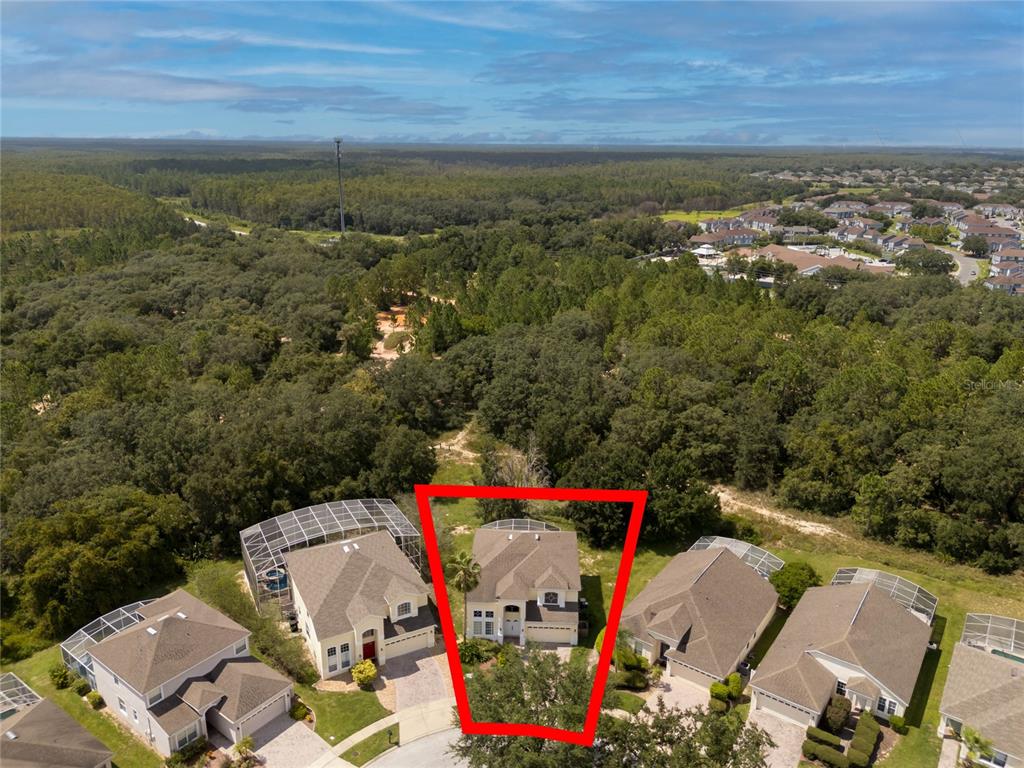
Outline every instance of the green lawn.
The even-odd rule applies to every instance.
[[[380,704],[374,692],[361,690],[347,693],[317,691],[313,687],[295,684],[295,690],[302,700],[315,713],[315,729],[317,734],[330,744],[337,744],[355,732],[391,713]]]
[[[53,646],[26,659],[3,667],[3,672],[13,672],[40,695],[55,702],[104,744],[114,753],[113,764],[121,768],[157,768],[163,765],[163,759],[126,730],[120,727],[101,711],[94,711],[84,700],[69,689],[57,690],[52,684],[48,675],[48,669],[60,660],[59,646]]]
[[[617,701],[616,706],[620,709],[624,710],[632,714],[639,712],[645,705],[645,700],[639,696],[627,691],[615,691],[614,695]]]
[[[397,724],[374,734],[350,748],[341,755],[342,759],[356,766],[361,766],[390,748],[400,743],[400,730]]]
[[[758,203],[753,203],[747,205],[721,210],[681,211],[679,210],[671,211],[661,214],[662,221],[681,221],[693,223],[697,223],[702,220],[713,218],[728,218],[737,216],[741,213],[758,205]]]
[[[772,643],[781,631],[785,623],[789,616],[789,612],[781,609],[779,609],[755,645],[751,652],[752,659],[751,666],[756,669],[764,657]]]

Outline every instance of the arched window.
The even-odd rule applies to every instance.
[[[373,637],[375,634],[375,630],[372,628],[366,630],[361,634],[364,639]]]

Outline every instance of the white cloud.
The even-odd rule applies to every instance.
[[[180,29],[145,29],[138,32],[136,36],[148,39],[177,40],[190,40],[200,42],[223,43],[235,43],[252,46],[291,48],[310,50],[326,50],[342,52],[381,55],[408,55],[418,53],[417,49],[381,46],[310,38],[293,38],[270,35],[255,32],[204,28],[182,28]]]

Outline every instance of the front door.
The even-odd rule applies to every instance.
[[[363,643],[362,655],[363,659],[375,659],[376,657],[375,640],[372,639]]]
[[[518,618],[510,618],[506,617],[504,621],[504,635],[509,636],[518,636],[520,633],[520,623]]]

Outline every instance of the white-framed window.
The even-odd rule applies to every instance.
[[[887,704],[887,708],[886,710],[887,714],[891,715],[895,714],[897,705],[895,700],[889,700]]]
[[[997,768],[1003,768],[1007,765],[1008,757],[1005,753],[994,750],[991,758],[981,758],[981,762],[988,765],[994,766]]]
[[[473,622],[473,635],[478,636],[482,634],[482,622],[478,620]]]
[[[559,601],[557,592],[545,592],[543,597],[543,601],[545,605],[557,605]]]
[[[132,718],[134,722],[138,723],[139,721],[138,714],[137,710],[133,708],[132,711]]]
[[[494,634],[494,626],[493,621],[485,621],[485,634],[489,636]]]
[[[119,697],[118,700],[118,708],[121,713],[127,714],[127,708],[125,704],[124,700]]]
[[[351,666],[351,655],[350,646],[347,642],[340,645],[341,663],[341,667],[344,669]]]
[[[336,672],[338,667],[337,660],[337,649],[334,645],[327,648],[328,672]]]
[[[157,690],[157,691],[150,695],[147,700],[147,706],[152,706],[162,700],[163,696],[161,690]]]
[[[836,686],[836,693],[839,695],[846,696],[847,691],[847,687],[845,681],[838,680]]]
[[[244,653],[247,647],[246,640],[242,639],[234,648],[234,653],[239,655]]]
[[[192,724],[189,728],[179,734],[175,740],[175,751],[180,750],[199,736],[199,729],[198,722]]]
[[[113,682],[115,686],[120,686],[120,682],[119,678],[115,675],[113,678]]]
[[[412,606],[411,602],[402,602],[397,607],[397,615],[400,617],[410,615],[412,611]]]
[[[489,611],[485,611],[485,617],[488,618],[493,618],[494,616],[494,611],[492,610],[487,610]]]
[[[473,617],[476,618],[481,618],[482,616],[482,611],[480,610],[474,610],[473,613]]]

